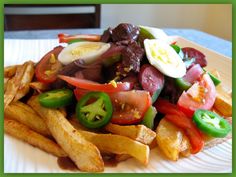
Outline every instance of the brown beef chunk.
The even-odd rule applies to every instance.
[[[117,67],[117,75],[123,76],[125,77],[128,73],[132,71],[138,73],[140,69],[140,63],[144,55],[144,49],[139,46],[137,42],[133,42],[130,44],[122,50],[121,55],[122,53],[122,60]]]
[[[122,23],[117,26],[117,27],[112,30],[112,38],[113,42],[121,41],[126,40],[137,40],[137,39],[139,35],[139,29],[140,31],[139,27],[136,26],[131,24],[126,23]]]

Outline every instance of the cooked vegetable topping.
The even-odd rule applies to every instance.
[[[76,109],[76,115],[81,124],[88,128],[100,128],[106,125],[110,121],[112,114],[112,110],[113,110],[110,98],[109,97],[106,93],[100,92],[89,92],[81,98],[77,104]]]
[[[204,71],[208,73],[215,86],[219,85],[221,82],[219,79],[209,72],[204,69]]]
[[[154,120],[156,116],[157,112],[156,108],[154,106],[150,106],[146,112],[143,119],[141,123],[142,124],[146,126],[151,129],[155,128],[154,127]]]
[[[221,117],[217,114],[213,112],[206,110],[202,110],[200,109],[196,111],[195,112],[193,116],[193,120],[196,124],[198,128],[208,135],[215,137],[222,137],[220,138],[227,136],[230,131],[231,131],[231,127],[230,125],[225,119]]]
[[[57,108],[61,107],[66,106],[72,103],[73,97],[73,92],[71,90],[67,89],[56,89],[58,90],[53,90],[40,94],[39,98],[39,102],[42,106],[50,108]]]

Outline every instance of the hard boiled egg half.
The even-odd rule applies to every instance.
[[[58,56],[58,60],[65,65],[66,65],[78,59],[83,59],[83,61],[85,64],[89,64],[95,61],[96,59],[110,48],[110,43],[96,42],[82,41],[84,42],[78,42],[70,44],[62,50]]]
[[[183,77],[186,73],[186,68],[184,63],[180,57],[170,45],[164,41],[160,39],[145,39],[144,42],[144,44],[146,55],[151,65],[152,65],[165,75],[175,78],[179,78]]]

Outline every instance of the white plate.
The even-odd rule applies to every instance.
[[[104,172],[109,173],[163,173],[226,173],[232,173],[232,140],[229,140],[223,143],[199,153],[197,155],[193,155],[188,158],[182,158],[176,162],[168,161],[162,154],[158,148],[153,149],[151,152],[149,165],[145,167],[133,159],[130,159],[124,162],[119,163],[117,167],[106,167]],[[5,134],[4,137],[4,173],[60,173],[71,172],[60,169],[57,164],[57,158],[27,144]],[[58,40],[12,40],[6,39],[4,42],[4,66],[16,64],[20,64],[28,60],[38,61],[46,52],[50,50],[58,44]],[[207,49],[180,37],[175,36],[171,38],[176,41],[181,47],[188,46],[198,49],[205,54],[209,63],[209,70],[215,68],[220,71],[224,85],[231,89],[232,87],[232,60],[229,58]]]

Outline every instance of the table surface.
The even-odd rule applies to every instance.
[[[204,32],[193,29],[179,29],[165,28],[163,29],[167,34],[168,35],[174,35],[181,36],[187,39],[205,47],[215,51],[231,58],[232,58],[232,42],[223,39]],[[53,39],[57,38],[57,34],[59,33],[76,34],[102,34],[103,30],[104,29],[63,29],[59,30],[41,30],[27,31],[23,31],[5,32],[4,34],[4,38],[7,39]]]

